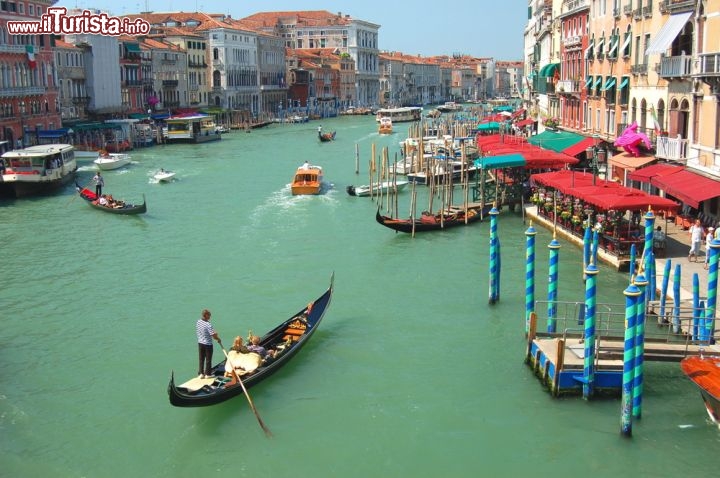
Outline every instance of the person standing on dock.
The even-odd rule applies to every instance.
[[[692,261],[693,255],[695,258],[695,263],[697,260],[703,239],[704,232],[703,227],[700,220],[698,218],[694,224],[694,225],[690,227],[689,231],[691,238],[691,245],[688,257],[688,261]]]
[[[709,226],[705,241],[705,254],[704,269],[708,270],[709,264],[709,259],[710,255],[711,243],[714,238],[714,228]]]

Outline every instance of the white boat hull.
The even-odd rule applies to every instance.
[[[154,175],[154,179],[155,179],[160,182],[167,182],[171,181],[174,177],[176,173],[168,171],[163,171],[165,172],[159,172]]]
[[[92,162],[101,170],[112,170],[117,169],[126,165],[130,163],[131,159],[130,155],[122,153],[111,153],[107,156],[100,157]]]
[[[381,183],[373,185],[372,190],[373,195],[385,194],[389,190],[395,190],[399,193],[406,187],[409,182],[407,181],[385,181]],[[361,197],[371,196],[371,189],[369,185],[364,185],[362,186],[351,186],[347,189],[349,194]]]

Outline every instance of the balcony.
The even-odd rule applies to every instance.
[[[571,12],[585,8],[589,8],[589,0],[566,0],[562,6],[562,13],[567,13]]]
[[[571,36],[563,39],[563,44],[566,48],[574,46],[578,46],[581,44],[582,38],[581,36]]]
[[[45,95],[46,91],[46,87],[29,86],[31,87],[8,87],[0,89],[0,98],[13,97],[27,96],[38,95]]]
[[[652,16],[652,5],[648,5],[643,7],[642,8],[643,17],[647,18]]]
[[[88,96],[74,96],[76,97],[72,97],[72,103],[75,105],[86,105],[90,102],[90,97]]]
[[[565,94],[580,93],[580,82],[575,80],[559,80],[556,86],[556,91],[560,94]]]
[[[672,138],[665,136],[658,136],[656,139],[656,157],[662,159],[677,161],[685,163],[687,159],[687,150],[688,140],[680,137]]]
[[[178,62],[177,61],[176,59],[172,59],[164,58],[162,59],[161,60],[161,64],[168,65],[174,65]]]
[[[618,7],[613,9],[613,14],[614,18],[619,19],[621,16],[621,8]]]
[[[173,88],[174,88],[178,87],[179,83],[179,80],[162,80],[162,87]]]
[[[633,10],[633,18],[636,20],[640,20],[642,17],[642,8],[637,8]]]
[[[633,11],[632,4],[630,3],[626,4],[628,5],[623,6],[623,12],[626,16],[630,16],[631,15]]]
[[[659,3],[659,11],[664,14],[667,13],[676,13],[684,11],[690,11],[694,9],[697,3],[693,0],[664,0]]]
[[[699,54],[699,59],[697,72],[694,76],[705,77],[712,77],[716,78],[720,76],[720,53],[710,53],[706,54]]]
[[[658,73],[661,78],[673,78],[684,77],[691,74],[692,70],[692,56],[682,55],[684,56],[675,56],[662,58],[659,64]]]
[[[0,53],[26,53],[26,49],[25,45],[16,45],[4,44],[0,44]]]
[[[648,65],[646,64],[635,64],[637,65],[632,65],[631,69],[631,73],[634,75],[647,75]]]
[[[217,59],[212,61],[213,68],[214,68],[220,71],[224,70],[224,64],[221,60]]]

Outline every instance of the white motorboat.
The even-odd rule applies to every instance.
[[[176,173],[171,171],[170,171],[162,169],[159,171],[153,176],[155,180],[159,181],[160,182],[167,182],[171,181],[174,177]]]
[[[131,155],[124,153],[108,153],[99,157],[92,162],[101,170],[112,170],[117,169],[130,163],[131,159]]]
[[[378,184],[372,184],[372,195],[386,194],[389,190],[392,194],[393,190],[398,193],[406,187],[409,182],[404,180],[402,181],[385,181]],[[350,185],[346,189],[351,196],[358,196],[363,197],[371,195],[371,188],[369,185],[357,186]]]
[[[3,154],[0,160],[0,191],[6,190],[16,197],[21,197],[44,193],[53,190],[58,189],[72,180],[77,169],[73,146],[68,144],[43,144],[10,151]]]

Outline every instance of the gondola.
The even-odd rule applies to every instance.
[[[326,142],[333,141],[335,138],[336,132],[334,131],[330,133],[318,133],[319,139],[322,142]]]
[[[460,209],[453,209],[449,213],[445,213],[441,221],[440,214],[434,214],[423,213],[419,219],[415,219],[414,224],[414,232],[420,232],[441,230],[481,221],[491,208],[487,206],[483,212],[480,206],[468,207],[467,216],[467,222],[466,224],[464,210]],[[381,215],[378,208],[376,215],[376,220],[379,224],[399,232],[413,233],[413,219],[406,219],[392,218],[387,216]]]
[[[101,205],[96,203],[97,195],[92,191],[86,188],[82,188],[76,181],[76,189],[81,198],[85,200],[91,207],[106,212],[115,214],[130,215],[141,214],[147,212],[146,202],[143,194],[143,203],[139,205],[132,204],[123,202],[121,207],[113,207]]]
[[[291,360],[307,342],[316,330],[322,319],[330,303],[333,290],[334,274],[325,293],[276,327],[268,332],[261,338],[260,345],[269,350],[275,350],[275,357],[267,360],[254,370],[241,376],[243,385],[247,389],[267,378]],[[225,376],[225,360],[212,367],[212,375],[208,378],[195,377],[179,385],[176,385],[173,371],[167,390],[171,404],[178,407],[198,407],[218,404],[243,393],[242,385]]]

